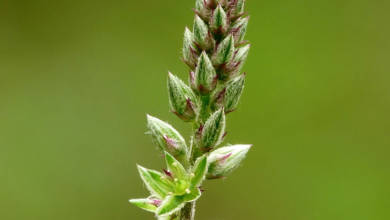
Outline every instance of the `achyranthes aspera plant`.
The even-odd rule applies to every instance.
[[[143,209],[154,213],[159,220],[193,220],[195,213],[195,202],[202,194],[200,187],[204,179],[218,179],[224,177],[237,168],[245,157],[251,145],[235,145],[219,147],[226,135],[225,128],[225,116],[236,109],[244,87],[245,75],[240,72],[247,57],[250,46],[244,38],[249,18],[245,15],[244,8],[245,0],[196,0],[193,30],[185,28],[182,55],[182,59],[189,68],[189,86],[172,73],[168,73],[168,83],[169,103],[171,111],[184,121],[192,124],[193,134],[187,143],[180,133],[169,124],[149,115],[147,117],[148,132],[164,154],[167,168],[160,172],[142,167],[138,165],[138,170],[143,181],[150,193],[149,197],[141,199],[130,199],[131,203]]]

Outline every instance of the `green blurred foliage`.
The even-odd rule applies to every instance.
[[[179,60],[184,25],[192,25],[194,0],[110,1],[2,0],[0,9],[0,219],[9,220],[35,219],[77,220],[152,219],[152,215],[128,204],[127,199],[148,195],[136,171],[136,163],[155,169],[163,168],[163,160],[145,133],[145,114],[149,113],[171,123],[189,136],[189,126],[169,113],[166,86],[167,70],[171,71],[186,79],[188,70]],[[210,220],[254,219],[281,220],[390,220],[390,160],[390,87],[390,56],[389,1],[374,0],[286,1],[248,1],[247,7],[251,17],[247,38],[254,44],[244,69],[248,74],[246,87],[239,109],[228,117],[228,142],[233,143],[252,143],[254,146],[244,164],[226,180],[209,182],[205,185],[206,191],[199,201],[197,219]]]

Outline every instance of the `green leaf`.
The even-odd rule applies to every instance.
[[[207,162],[207,158],[205,155],[197,159],[193,168],[193,171],[191,181],[191,188],[193,188],[197,187],[201,184],[205,177],[205,175],[207,172],[208,165]]]
[[[166,197],[156,211],[156,214],[159,216],[166,216],[171,214],[179,210],[185,205],[185,201],[183,196],[178,196],[170,195]]]
[[[133,199],[129,200],[129,202],[138,207],[147,211],[151,212],[155,212],[157,209],[157,204],[156,200],[146,198],[144,199]]]
[[[166,197],[162,203],[158,208],[155,213],[159,216],[165,216],[170,215],[175,212],[181,209],[185,204],[185,203],[194,201],[198,199],[201,195],[201,193],[199,189],[195,188],[190,192],[184,195],[170,195]]]
[[[167,194],[173,190],[173,186],[166,178],[163,174],[153,170],[147,169],[139,165],[137,165],[140,176],[147,188],[151,193],[159,198],[164,198]]]

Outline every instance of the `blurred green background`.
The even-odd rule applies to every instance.
[[[136,163],[155,169],[163,168],[163,161],[145,132],[145,114],[149,113],[173,124],[185,134],[189,136],[189,125],[182,122],[169,112],[166,90],[166,77],[168,69],[186,80],[187,68],[179,61],[184,25],[192,26],[194,0],[109,1],[3,0],[0,5],[0,219],[5,220],[92,220],[153,219],[151,215],[128,204],[128,198],[147,196],[147,192],[137,174]],[[239,109],[228,117],[228,143],[250,143],[255,144],[242,167],[225,180],[206,183],[204,196],[199,200],[197,220],[233,220],[237,219],[272,220],[390,220],[390,87],[390,53],[390,1],[372,0],[288,1],[248,0],[247,8],[251,18],[247,37],[253,45],[245,70],[248,74],[246,87]]]

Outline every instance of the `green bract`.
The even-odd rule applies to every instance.
[[[129,200],[130,203],[140,208],[153,213],[158,220],[194,220],[196,200],[202,195],[202,184],[204,180],[224,177],[240,166],[251,145],[235,145],[218,148],[225,138],[226,114],[235,110],[238,106],[245,82],[245,75],[241,71],[247,57],[250,47],[244,39],[248,23],[248,17],[244,17],[244,8],[245,0],[195,0],[195,15],[193,29],[185,28],[182,52],[182,59],[189,69],[189,86],[177,76],[169,73],[167,83],[170,110],[181,120],[192,124],[193,131],[187,142],[181,134],[168,123],[147,114],[147,122],[148,132],[165,157],[166,168],[159,171],[150,169],[137,165],[140,177],[149,193],[145,198],[133,199]]]

